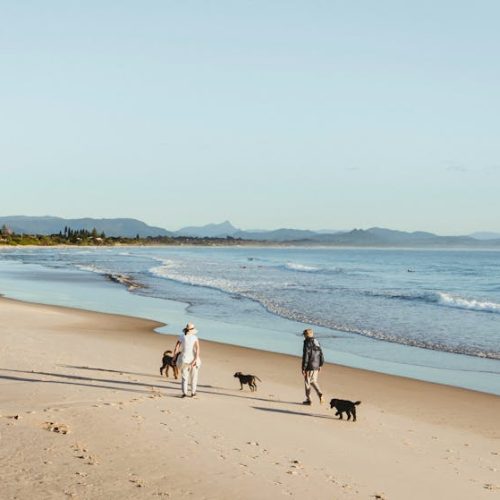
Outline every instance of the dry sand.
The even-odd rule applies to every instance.
[[[500,498],[500,397],[333,365],[325,366],[319,378],[328,401],[332,397],[361,400],[356,423],[338,420],[326,404],[300,405],[304,398],[299,358],[203,341],[203,324],[199,326],[203,361],[197,398],[180,399],[179,381],[158,376],[162,351],[173,347],[175,338],[152,333],[157,324],[151,321],[0,299],[1,342],[0,347],[0,497],[7,499],[41,499],[64,498],[101,499],[148,498],[273,499],[283,497],[325,499],[361,498],[408,499],[487,499]],[[233,372],[254,373],[262,379],[257,392],[241,391]],[[297,352],[301,352],[301,338],[297,339]]]

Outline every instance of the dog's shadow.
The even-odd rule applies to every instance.
[[[334,420],[336,421],[341,419],[335,418],[337,417],[322,414],[314,413],[309,413],[290,410],[275,408],[271,408],[256,406],[252,406],[252,408],[261,411],[271,412],[281,414],[295,415],[297,416],[317,418],[321,418],[329,420]]]

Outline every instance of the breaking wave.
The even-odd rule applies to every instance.
[[[320,268],[301,264],[297,263],[289,262],[285,264],[285,268],[293,271],[306,272],[315,272],[320,271]]]
[[[435,304],[447,307],[473,311],[500,314],[500,303],[471,298],[466,298],[446,292],[424,292],[420,293],[382,292],[377,292],[367,291],[363,293],[366,295],[391,299],[426,302],[430,304]]]
[[[500,314],[500,303],[491,302],[489,301],[483,301],[475,299],[470,299],[464,298],[447,293],[438,292],[438,303],[441,305],[463,309]]]
[[[192,274],[183,273],[178,271],[173,261],[166,259],[155,259],[163,263],[161,265],[149,269],[149,272],[156,277],[164,278],[176,281],[184,284],[214,289],[229,293],[238,293],[239,291],[235,285],[231,281],[221,278],[210,278]]]

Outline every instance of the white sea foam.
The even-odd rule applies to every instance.
[[[105,274],[109,273],[109,271],[98,267],[92,264],[85,265],[81,264],[76,264],[75,268],[76,267],[81,270],[95,273],[100,274]]]
[[[496,313],[500,313],[500,304],[498,303],[487,301],[482,301],[474,299],[468,299],[450,294],[451,293],[438,292],[437,295],[439,304],[449,307],[479,311]]]
[[[225,292],[234,293],[238,292],[237,287],[231,281],[221,278],[211,278],[206,276],[198,275],[182,272],[182,269],[178,269],[176,265],[173,261],[166,259],[156,259],[162,261],[162,265],[154,267],[149,269],[149,272],[157,277],[169,279],[185,284],[221,290]]]
[[[286,263],[285,267],[290,270],[304,272],[314,272],[319,270],[319,268],[313,266],[309,266],[298,263],[291,262],[287,262],[289,263]]]

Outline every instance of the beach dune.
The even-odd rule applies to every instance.
[[[203,325],[199,325],[203,361],[197,398],[180,398],[180,380],[161,378],[159,372],[162,351],[174,347],[175,337],[153,333],[158,324],[153,321],[15,301],[4,298],[0,300],[0,444],[1,498],[12,499],[86,498],[91,499],[156,498],[261,499],[287,497],[326,499],[338,498],[421,499],[491,499],[500,497],[500,400],[497,396],[329,364],[322,369],[320,381],[326,398],[361,400],[356,423],[338,419],[328,404],[305,407],[299,358],[203,341]],[[256,374],[261,380],[257,392],[241,391],[235,372]],[[297,337],[297,354],[301,353],[301,338]]]

